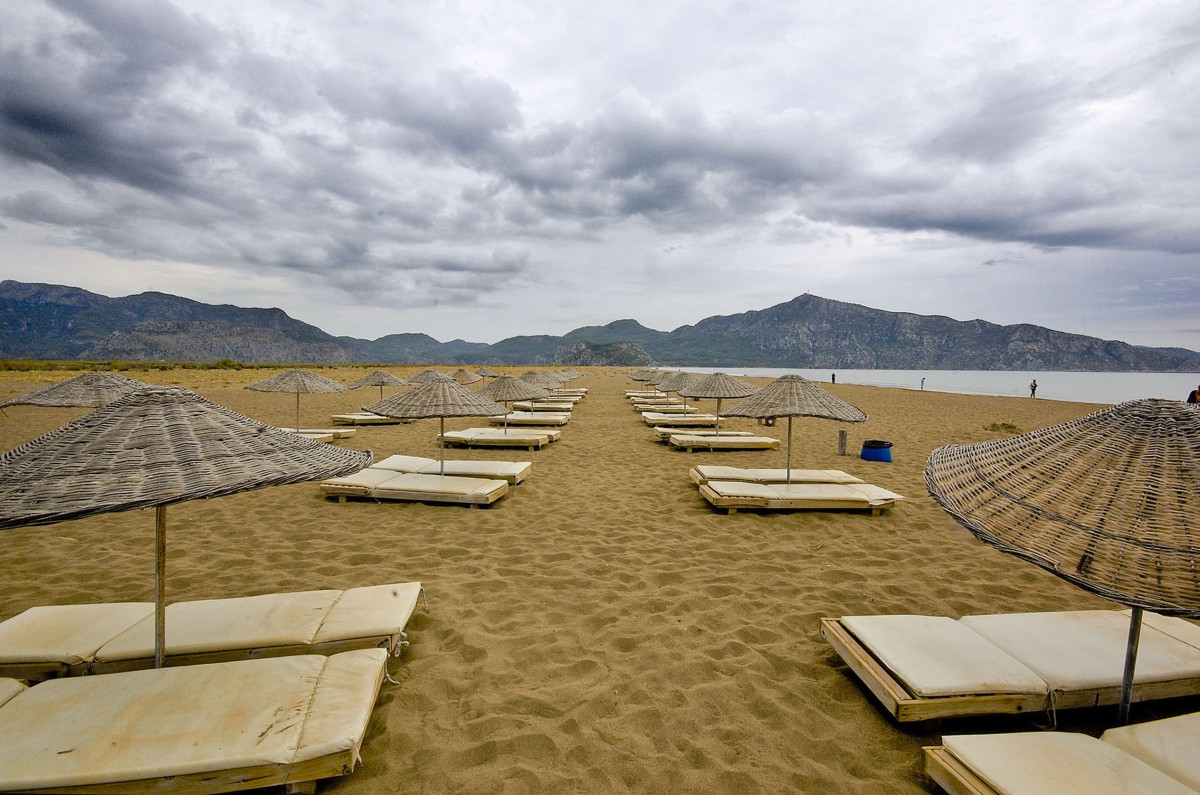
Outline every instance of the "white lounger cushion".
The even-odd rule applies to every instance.
[[[27,689],[27,686],[18,680],[10,678],[0,678],[0,707],[20,693]]]
[[[500,479],[512,482],[519,482],[525,478],[531,468],[531,462],[479,461],[450,460],[444,462],[444,472],[448,475]],[[416,456],[392,455],[370,465],[367,469],[389,470],[393,472],[440,475],[442,463],[434,459]]]
[[[414,611],[421,592],[419,581],[354,588],[340,591],[332,589],[184,602],[169,605],[166,611],[167,651],[169,655],[268,650],[275,647],[318,646],[325,643],[399,637]],[[109,663],[125,660],[144,660],[150,665],[154,656],[154,605],[150,603],[100,603],[34,607],[0,624],[0,642],[6,664],[63,662],[71,666]]]
[[[997,693],[1048,693],[1045,681],[1026,666],[956,620],[941,616],[903,615],[843,616],[842,622],[915,696],[928,697]]]
[[[747,449],[776,449],[781,442],[776,438],[759,436],[737,437],[724,437],[700,436],[688,434],[677,434],[669,437],[669,443],[674,446],[685,447],[703,447],[711,449],[728,449],[732,450]]]
[[[362,637],[378,637],[395,634],[403,630],[415,609],[423,587],[420,581],[361,587],[344,590],[331,608],[312,639],[314,645],[336,642]]]
[[[882,488],[868,484],[820,483],[762,483],[750,481],[733,481],[711,480],[701,487],[702,494],[706,488],[714,495],[718,506],[727,503],[732,506],[783,508],[804,508],[808,504],[828,508],[864,509],[887,505],[904,497]]]
[[[411,493],[416,492],[437,495],[469,497],[482,497],[501,488],[507,491],[507,482],[481,478],[410,473],[399,473],[375,489],[376,494],[399,493]]]
[[[1103,742],[1118,748],[1200,792],[1200,755],[1196,752],[1200,744],[1200,713],[1191,713],[1180,716],[1109,729],[1100,737]]]
[[[170,654],[194,654],[226,650],[298,645],[310,643],[328,610],[337,599],[339,591],[323,590],[294,593],[187,602],[169,605],[166,610],[167,649]],[[98,650],[95,659],[99,662],[154,657],[154,620],[153,615],[115,637]]]
[[[787,469],[759,468],[744,468],[716,465],[700,465],[693,468],[696,474],[706,480],[748,481],[764,483],[782,483],[786,481]],[[792,483],[864,483],[861,479],[842,471],[836,470],[792,469],[790,474]]]
[[[365,495],[385,482],[394,478],[400,473],[396,471],[371,466],[350,475],[330,479],[321,482],[320,487],[330,486],[335,487],[338,493],[354,493]]]
[[[0,663],[54,662],[69,666],[85,665],[93,659],[98,649],[115,637],[148,617],[153,621],[154,603],[139,602],[135,603],[107,603],[76,605],[34,606],[0,624]]]
[[[1121,685],[1129,627],[1129,617],[1121,611],[1090,610],[1081,611],[965,616],[960,622],[1022,662],[1044,679],[1051,689],[1080,690]],[[1200,650],[1176,639],[1151,626],[1144,625],[1141,634],[1134,681],[1138,683],[1153,682],[1200,676]]]
[[[129,782],[263,766],[289,766],[337,752],[358,749],[385,670],[386,652],[379,649],[353,651],[330,657],[310,655],[127,672],[102,676],[51,680],[20,693],[0,709],[0,790],[19,790]]]
[[[485,443],[494,440],[501,442],[511,442],[515,444],[529,443],[544,444],[558,440],[561,436],[561,431],[554,429],[540,429],[534,430],[510,427],[507,430],[499,427],[493,428],[476,427],[464,429],[460,431],[448,431],[440,437],[446,440]]]
[[[1009,734],[945,736],[942,744],[959,760],[1002,795],[1133,795],[1137,793],[1160,795],[1197,795],[1194,791],[1163,772],[1107,743],[1083,734],[1062,732],[1026,732]]]
[[[699,426],[716,424],[718,419],[715,415],[705,414],[693,414],[686,416],[649,411],[645,411],[641,413],[647,425],[666,425],[687,426],[692,425]]]

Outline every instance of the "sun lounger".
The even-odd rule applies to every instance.
[[[671,436],[682,435],[693,435],[710,437],[717,436],[734,438],[756,436],[756,433],[749,431],[723,430],[718,431],[710,428],[688,428],[672,426],[654,426],[652,429],[659,441],[666,443]]]
[[[408,423],[409,420],[380,415],[369,412],[352,412],[348,413],[332,415],[331,420],[334,425],[354,425],[358,426],[381,425],[388,425]]]
[[[560,388],[551,390],[551,398],[559,396],[566,396],[577,397],[581,399],[585,397],[588,393],[588,388]]]
[[[575,405],[583,400],[583,396],[574,394],[560,394],[551,392],[547,397],[534,399],[533,402],[553,402],[568,403]]]
[[[441,462],[435,459],[415,456],[392,455],[370,465],[367,469],[387,470],[398,473],[442,474],[444,465],[444,475],[502,480],[512,485],[525,481],[531,470],[531,462],[492,461],[482,460],[448,460]]]
[[[788,482],[788,470],[781,468],[744,468],[714,465],[698,465],[689,469],[689,476],[698,485],[702,485],[712,480],[729,481],[740,481],[769,484],[782,484]],[[790,483],[829,483],[860,484],[865,483],[861,479],[840,470],[790,469]]]
[[[682,405],[685,401],[677,397],[662,395],[664,396],[627,396],[631,403],[646,405]]]
[[[516,401],[512,403],[512,408],[519,411],[568,413],[574,408],[574,403],[565,401]]]
[[[571,416],[570,412],[551,412],[537,411],[529,412],[517,411],[504,415],[490,418],[489,422],[494,425],[523,426],[562,426],[568,423]]]
[[[738,437],[717,437],[686,434],[669,436],[668,442],[672,446],[692,452],[698,450],[723,451],[770,450],[779,449],[780,441],[774,438],[758,436]]]
[[[715,415],[707,414],[690,414],[684,415],[670,414],[654,411],[645,411],[641,413],[647,424],[653,426],[662,426],[669,425],[677,427],[712,427],[717,425],[718,419]]]
[[[1195,752],[1200,743],[1200,712],[1106,730],[1100,738],[1069,732],[1032,732],[944,737],[942,746],[925,748],[926,773],[946,791],[955,795],[1059,795],[1063,793],[1087,793],[1091,795],[1114,795],[1118,793],[1153,793],[1157,795],[1197,795],[1200,791],[1200,757]]]
[[[395,654],[405,643],[405,628],[421,592],[421,583],[412,582],[335,590],[322,590],[209,600],[177,602],[166,607],[167,662],[170,666],[300,654],[327,654],[361,648],[381,647]],[[0,623],[0,676],[32,680],[151,667],[154,662],[154,604],[139,602],[36,606]]]
[[[352,773],[359,760],[359,752],[386,670],[386,651],[372,648],[328,656],[310,655],[125,672],[102,676],[59,679],[20,689],[0,707],[0,792],[65,792],[85,794],[184,792],[196,795],[282,785],[311,790],[311,781]],[[2,689],[12,692],[11,679]]]
[[[319,487],[325,496],[338,498],[339,502],[346,502],[349,497],[380,500],[462,504],[472,507],[490,505],[509,493],[509,484],[504,480],[462,476],[398,472],[372,467],[368,467],[355,474],[322,482]]]
[[[821,619],[821,634],[893,717],[902,722],[970,715],[1004,714],[1116,704],[1119,697],[1129,625],[1128,611],[1100,610],[967,616],[958,620],[937,616],[901,615],[862,616]],[[1200,626],[1178,618],[1146,613],[1144,617],[1133,690],[1134,702],[1200,693]]]
[[[302,435],[307,437],[315,435],[327,435],[335,439],[349,438],[355,435],[357,430],[353,428],[343,428],[322,429],[308,428],[295,429],[293,428],[280,428],[283,430]]]
[[[761,483],[745,481],[711,480],[699,486],[700,493],[714,507],[734,513],[739,509],[778,510],[863,510],[877,516],[882,510],[892,508],[902,496],[870,484],[860,483]]]
[[[559,440],[562,431],[552,429],[474,428],[470,428],[459,431],[449,431],[438,436],[439,443],[444,446],[489,447],[521,447],[530,450],[540,449],[546,445]]]
[[[700,412],[699,408],[689,405],[681,403],[636,403],[632,405],[635,412],[651,412],[675,416],[680,415],[695,414]]]

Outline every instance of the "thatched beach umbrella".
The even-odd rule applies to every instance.
[[[452,380],[449,375],[430,369],[428,369],[408,379],[409,383],[416,384],[424,384],[432,381],[447,380]]]
[[[450,375],[451,379],[460,384],[466,386],[477,382],[483,380],[483,376],[469,371],[464,368],[460,368]]]
[[[667,393],[677,393],[680,389],[684,389],[695,385],[702,379],[694,373],[684,372],[680,372],[671,375],[664,380],[658,383],[656,388],[660,391]]]
[[[499,377],[501,374],[491,370],[488,368],[484,367],[475,371],[478,375],[485,378],[489,377],[494,378]]]
[[[346,387],[339,383],[319,374],[297,369],[284,372],[245,387],[255,391],[292,393],[296,394],[296,421],[294,429],[297,433],[300,429],[300,393],[329,393],[346,391]]]
[[[345,450],[264,425],[182,388],[152,387],[132,394],[0,456],[0,529],[41,525],[105,513],[154,507],[156,511],[156,667],[163,666],[165,627],[166,506],[186,501],[221,496],[254,489],[352,474],[370,463],[371,453]]]
[[[498,377],[489,384],[478,390],[477,394],[481,396],[503,404],[505,408],[504,433],[507,434],[507,425],[508,403],[518,400],[528,400],[545,397],[550,394],[547,389],[534,385],[522,379],[507,375]]]
[[[867,415],[861,410],[833,395],[809,380],[794,374],[787,374],[777,379],[740,403],[724,412],[724,416],[736,416],[762,418],[786,416],[788,421],[788,433],[786,467],[786,482],[790,484],[792,438],[792,418],[798,416],[815,417],[850,422],[862,422],[867,420]]]
[[[404,419],[440,418],[439,440],[445,433],[445,417],[497,416],[508,413],[505,407],[447,378],[431,381],[402,394],[393,395],[376,403],[363,407],[363,410],[386,416]],[[440,474],[444,474],[444,445],[439,444]]]
[[[549,390],[559,388],[563,382],[544,372],[529,370],[519,376],[520,379],[536,386],[544,387]]]
[[[721,403],[724,398],[742,398],[754,394],[759,391],[757,387],[719,372],[711,375],[691,386],[677,390],[677,394],[686,398],[716,398],[716,430],[719,436],[720,428]]]
[[[349,389],[357,389],[366,386],[378,386],[380,390],[380,399],[383,399],[383,389],[387,386],[403,386],[410,383],[386,371],[376,371],[349,385]]]
[[[107,405],[134,391],[150,387],[150,384],[110,372],[89,372],[0,403],[0,408],[15,405],[30,405],[50,407],[97,407]]]
[[[1200,617],[1200,537],[1193,528],[1200,508],[1200,409],[1181,402],[1147,399],[1123,403],[1078,419],[1014,437],[973,444],[949,445],[931,453],[924,475],[931,496],[978,538],[1002,551],[1027,560],[1080,587],[1133,608],[1120,703],[1120,720],[1127,721],[1143,610],[1188,617]]]

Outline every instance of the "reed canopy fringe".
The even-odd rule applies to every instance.
[[[930,495],[977,537],[996,548],[1029,561],[1081,587],[1119,603],[1170,615],[1200,617],[1200,410],[1196,406],[1171,400],[1146,399],[1126,402],[1065,423],[1013,437],[974,444],[954,444],[936,449],[928,460],[924,476]]]

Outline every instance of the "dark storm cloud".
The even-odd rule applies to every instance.
[[[0,30],[0,218],[54,231],[55,239],[129,259],[174,261],[330,284],[373,306],[486,303],[487,296],[568,272],[591,278],[593,258],[557,261],[558,251],[639,240],[632,248],[707,262],[704,241],[719,236],[762,244],[777,261],[792,262],[791,247],[867,234],[937,233],[975,246],[964,262],[1008,262],[985,244],[1025,245],[1042,252],[1074,247],[1173,254],[1200,252],[1200,232],[1192,217],[1200,149],[1194,131],[1200,96],[1186,88],[1200,65],[1197,28],[1163,23],[1162,46],[1136,48],[1140,57],[1110,64],[1083,46],[1050,52],[1026,44],[1027,28],[979,35],[951,12],[937,37],[920,27],[861,42],[874,12],[826,10],[815,27],[796,9],[765,9],[732,28],[692,29],[699,21],[669,8],[654,15],[671,34],[672,50],[659,56],[655,35],[597,45],[591,34],[544,42],[540,30],[457,30],[439,13],[405,6],[371,11],[391,25],[377,30],[354,7],[193,5],[156,0],[29,2],[28,12],[0,11],[0,19],[32,19],[18,34]],[[619,5],[601,17],[621,25],[636,9]],[[691,52],[688,42],[720,43],[719,52]]]
[[[40,163],[68,175],[114,180],[151,192],[177,192],[186,189],[182,161],[194,130],[172,129],[175,110],[154,108],[156,86],[181,67],[210,65],[208,51],[215,39],[215,31],[204,23],[184,17],[172,6],[156,2],[117,3],[65,2],[56,4],[58,11],[84,25],[71,25],[63,35],[30,42],[6,41],[0,53],[0,151],[17,160]]]

